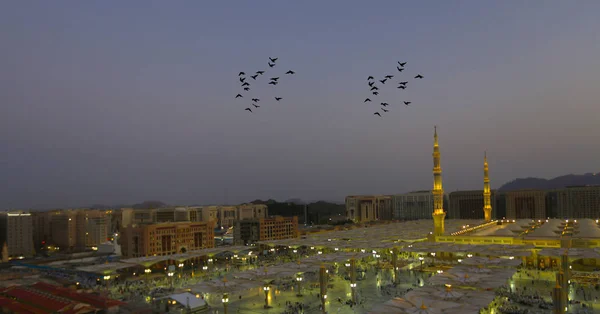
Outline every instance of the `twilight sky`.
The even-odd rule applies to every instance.
[[[349,0],[311,1],[44,1],[13,0],[0,3],[0,208],[36,208],[84,206],[96,203],[123,204],[155,199],[174,204],[240,203],[258,198],[343,200],[349,194],[398,193],[431,188],[433,125],[439,128],[444,189],[448,192],[463,189],[482,189],[482,151],[488,150],[492,189],[516,177],[538,176],[548,178],[564,174],[598,171],[600,104],[600,1],[367,1]],[[390,87],[379,99],[391,103],[391,111],[382,118],[372,116],[379,106],[362,103],[368,93],[365,80],[368,75],[396,74],[395,65],[398,60],[408,61],[405,77],[421,72],[426,79],[411,84],[401,93]],[[298,74],[283,78],[277,88],[264,84],[251,91],[264,105],[251,114],[243,110],[251,102],[232,98],[240,91],[237,72],[265,70],[268,56],[278,56],[277,74],[292,68]],[[403,100],[413,101],[412,108],[399,104]],[[272,96],[285,97],[281,103],[274,103]]]

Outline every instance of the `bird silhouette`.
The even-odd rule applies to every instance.
[[[367,83],[369,84],[368,85],[371,87],[375,84],[373,83],[375,82],[371,81]]]
[[[409,82],[407,81],[401,81],[403,82],[399,82],[399,84],[404,85],[405,85]]]
[[[379,112],[375,112],[374,115],[379,115],[377,116],[381,117],[381,114]]]
[[[375,78],[372,76],[368,76],[368,79],[366,80],[372,80]]]
[[[259,74],[255,74],[257,75],[252,75],[251,78],[255,80],[256,80],[256,79]]]
[[[248,82],[244,82],[241,86],[249,86],[250,84]]]
[[[384,112],[387,112],[390,111],[383,108],[380,109]]]
[[[255,108],[259,108],[260,106],[253,103],[252,104]]]
[[[379,90],[379,88],[375,86],[374,86],[370,89],[371,91],[375,90]]]
[[[275,97],[276,101],[280,101],[282,98],[283,97]]]
[[[386,79],[390,79],[393,78],[393,75],[386,75],[385,77]]]
[[[275,63],[268,63],[269,67],[271,67],[271,68],[275,66]]]
[[[408,106],[409,104],[410,106],[411,102],[404,101],[404,104]]]
[[[398,64],[402,67],[404,67],[405,66],[407,62],[402,63],[398,61]]]
[[[380,105],[384,107],[388,106],[390,104],[383,102],[380,104]]]
[[[378,95],[379,93],[376,91],[371,94],[375,95]]]
[[[401,85],[396,88],[402,89],[406,89],[406,86],[405,85]]]
[[[257,71],[256,74],[263,75],[264,73],[264,71]]]
[[[400,73],[401,72],[405,69],[403,68],[397,67],[397,69]]]
[[[386,84],[384,83],[388,80],[386,79],[384,79],[379,81],[383,84]]]
[[[290,70],[285,73],[286,74],[295,74],[295,72],[291,70]]]
[[[239,76],[245,75],[245,72],[239,72],[239,73],[238,77]]]
[[[238,94],[234,97],[237,98],[241,98],[244,97],[240,94]]]
[[[279,59],[277,58],[270,58],[269,56],[270,61],[274,63]]]
[[[415,79],[422,79],[423,77],[423,76],[419,74],[415,76]]]
[[[270,80],[274,81],[278,81],[279,77],[274,77],[270,78]]]
[[[245,81],[245,77],[241,77],[239,78],[240,82],[244,82]]]
[[[244,87],[244,91],[248,91],[251,89],[248,87]]]
[[[275,81],[272,81],[267,84],[273,85],[277,85],[279,83]]]
[[[246,111],[252,112],[251,108],[245,108]]]
[[[368,98],[366,98],[364,102],[370,102],[372,101]]]
[[[252,98],[252,101],[254,102],[258,102],[261,100],[257,98]]]

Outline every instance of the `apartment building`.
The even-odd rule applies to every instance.
[[[383,195],[358,195],[354,196],[346,196],[346,217],[348,220],[352,220],[356,222],[364,222],[380,220],[391,220],[393,216],[392,209],[392,197]]]
[[[392,196],[393,202],[393,218],[399,220],[432,219],[432,216],[434,204],[434,200],[432,192],[428,190],[423,191],[416,191],[408,193],[394,195]]]
[[[249,219],[237,220],[234,229],[234,243],[237,245],[245,245],[262,241],[295,238],[299,237],[298,224],[298,216],[290,217],[275,216],[270,218]]]
[[[556,204],[557,218],[567,219],[570,218],[592,218],[596,219],[600,218],[600,186],[571,186],[556,191]]]
[[[102,243],[106,242],[110,236],[110,217],[106,215],[106,211],[94,210],[77,210],[75,216],[75,233],[76,237],[75,242],[76,249],[82,250],[88,248],[96,247]]]
[[[211,222],[166,222],[164,223],[157,223],[134,225],[129,225],[121,230],[120,242],[122,254],[126,258],[149,256],[156,256],[177,254],[195,250],[214,247],[214,224]]]
[[[468,191],[459,191],[451,192],[448,197],[449,202],[448,219],[484,219],[484,213],[483,209],[484,205],[484,199],[483,190],[470,190]],[[490,198],[492,207],[492,213],[491,217],[496,217],[495,209],[496,199],[495,200],[496,195],[495,190],[491,190],[491,194]]]
[[[546,206],[546,191],[540,190],[518,190],[516,191],[509,191],[505,193],[506,205],[506,219],[547,219]]]
[[[0,212],[0,247],[6,244],[8,254],[8,258],[31,257],[35,255],[35,252],[33,240],[33,228],[32,217],[30,213],[19,211],[13,211],[9,212]]]

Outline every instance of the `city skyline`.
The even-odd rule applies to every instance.
[[[363,2],[333,2],[323,3],[236,2],[236,7],[221,3],[175,5],[156,2],[150,7],[134,3],[4,3],[0,15],[0,40],[5,48],[0,53],[0,102],[0,191],[0,208],[35,208],[77,207],[95,204],[128,204],[154,199],[173,204],[243,203],[256,199],[342,200],[348,194],[392,194],[431,189],[431,150],[433,125],[438,125],[445,191],[483,189],[482,157],[487,149],[491,190],[515,178],[530,177],[552,178],[564,174],[597,172],[598,146],[594,145],[599,93],[595,86],[600,77],[600,43],[594,40],[600,3],[585,1],[575,6],[555,0],[542,3],[507,2],[413,3],[380,2],[376,7]],[[250,116],[233,97],[238,91],[237,72],[258,70],[267,66],[268,57],[279,57],[279,65],[296,71],[292,84],[280,86],[286,103],[268,104]],[[412,100],[411,107],[394,105],[383,118],[372,117],[372,105],[363,103],[367,75],[394,74],[396,61],[407,61],[406,72],[425,74],[423,80],[406,90],[406,97],[390,97],[390,103]]]

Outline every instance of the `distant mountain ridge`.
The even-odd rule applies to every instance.
[[[526,189],[540,189],[544,190],[553,189],[561,189],[570,186],[600,185],[600,173],[588,173],[580,175],[572,174],[560,176],[552,179],[546,179],[530,177],[526,178],[518,178],[503,185],[497,190],[501,191],[510,191]]]

